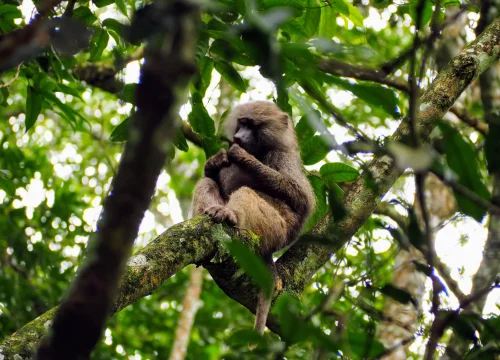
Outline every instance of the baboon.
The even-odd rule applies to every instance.
[[[295,131],[290,117],[273,103],[265,101],[256,101],[237,106],[228,117],[224,125],[224,133],[232,143],[228,151],[223,149],[207,160],[204,170],[205,177],[200,180],[195,187],[192,210],[194,216],[205,214],[210,216],[217,222],[224,222],[242,229],[250,230],[260,237],[259,253],[276,278],[272,254],[296,240],[305,222],[315,207],[315,197],[309,182],[303,172]],[[260,292],[257,304],[255,329],[262,334],[264,330],[272,298],[267,298]]]

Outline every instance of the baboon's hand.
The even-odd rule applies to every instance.
[[[225,149],[221,149],[218,153],[209,158],[206,163],[204,168],[204,172],[206,177],[214,178],[219,172],[222,167],[229,166],[229,161],[227,153]]]
[[[244,160],[249,158],[249,155],[247,151],[237,144],[235,142],[230,148],[228,152],[228,157],[230,161],[236,163],[244,161]]]
[[[225,222],[233,226],[237,224],[237,218],[234,212],[228,208],[224,206],[220,205],[214,205],[204,210],[204,213],[209,216],[213,218],[215,222],[220,223]]]

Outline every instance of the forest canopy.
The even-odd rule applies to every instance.
[[[500,106],[499,85],[500,1],[420,0],[151,0],[3,0],[0,4],[0,204],[0,360],[39,359],[336,359],[496,359],[500,354]],[[254,234],[214,222],[207,216],[189,218],[194,185],[202,177],[205,160],[228,145],[221,128],[235,105],[254,100],[271,100],[290,116],[295,126],[304,171],[316,196],[316,207],[295,244],[275,254],[277,278],[272,310],[263,337],[252,330],[258,289],[270,287],[269,272],[254,251],[260,240]]]

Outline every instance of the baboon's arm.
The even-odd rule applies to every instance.
[[[307,195],[300,183],[296,181],[292,178],[293,174],[284,174],[264,164],[237,144],[233,144],[228,153],[229,161],[235,163],[253,173],[261,187],[266,191],[285,201],[297,214],[303,215],[308,213],[310,205],[307,200]]]

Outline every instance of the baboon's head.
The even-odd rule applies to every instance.
[[[297,142],[293,124],[288,114],[279,109],[274,103],[266,101],[256,101],[243,104],[236,107],[228,117],[224,125],[224,131],[229,140],[239,145],[248,152],[256,156],[261,156],[272,150],[291,151],[297,150]]]

